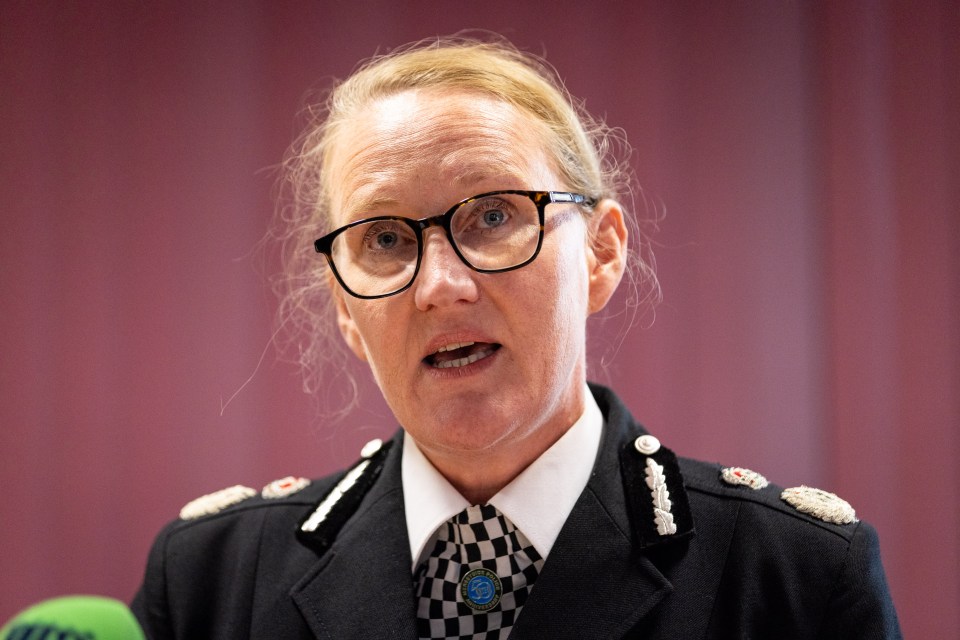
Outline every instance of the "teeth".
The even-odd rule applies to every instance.
[[[469,342],[463,342],[461,343],[457,342],[453,343],[440,347],[437,351],[441,353],[443,352],[450,351],[469,346],[471,346],[476,343],[471,341]]]
[[[493,349],[484,349],[466,357],[438,363],[434,366],[437,368],[445,368],[462,367],[487,357],[493,353]]]

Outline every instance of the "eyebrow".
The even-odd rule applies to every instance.
[[[378,196],[362,199],[358,204],[347,207],[345,216],[348,221],[358,220],[367,217],[376,209],[387,206],[397,207],[400,203],[397,199],[393,198]]]
[[[525,167],[517,166],[515,159],[506,157],[499,153],[489,153],[481,163],[468,162],[462,171],[457,173],[452,180],[453,184],[474,185],[477,189],[471,189],[470,197],[483,192],[504,189],[539,189],[543,185],[527,184],[528,177]],[[372,186],[374,193],[359,199],[356,204],[349,203],[343,210],[345,221],[350,222],[378,215],[375,210],[382,207],[397,207],[401,204],[398,199],[378,194],[377,180],[364,180],[357,190]],[[437,215],[427,211],[419,212],[412,209],[401,213],[417,217]],[[447,156],[447,161],[456,161],[457,151]],[[479,186],[487,182],[492,183],[486,188]],[[443,206],[451,206],[456,202],[452,201]]]

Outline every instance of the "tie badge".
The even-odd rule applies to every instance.
[[[472,570],[465,574],[460,584],[460,591],[464,604],[477,611],[488,611],[492,609],[499,603],[502,592],[501,581],[495,573],[486,569],[481,568]]]

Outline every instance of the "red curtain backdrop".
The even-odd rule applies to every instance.
[[[687,455],[755,468],[782,485],[806,483],[838,492],[878,527],[891,586],[908,638],[940,637],[960,627],[960,436],[960,95],[960,11],[956,2],[548,2],[300,2],[3,2],[0,13],[0,622],[32,602],[64,593],[99,593],[129,600],[138,584],[151,538],[192,497],[238,482],[256,487],[288,474],[318,477],[352,461],[365,440],[392,433],[395,424],[360,366],[361,408],[339,424],[319,419],[291,364],[279,360],[270,344],[274,301],[265,282],[272,265],[255,250],[272,213],[273,168],[296,132],[294,116],[307,89],[347,75],[359,59],[413,40],[473,27],[494,30],[550,60],[590,110],[628,133],[642,190],[632,203],[640,215],[663,215],[655,242],[665,301],[624,334],[624,313],[593,322],[591,378],[613,385],[640,419],[672,448]]]

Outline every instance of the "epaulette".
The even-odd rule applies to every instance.
[[[181,520],[195,520],[205,516],[213,515],[246,501],[258,495],[265,500],[276,500],[296,494],[310,485],[310,480],[300,477],[288,476],[269,483],[259,492],[250,487],[242,485],[236,485],[208,494],[199,497],[186,504],[181,510],[179,516]]]
[[[393,441],[384,442],[378,438],[366,444],[361,453],[361,459],[343,475],[337,483],[299,523],[296,534],[299,541],[321,555],[330,547],[344,525],[355,512],[383,469],[387,453]]]
[[[770,484],[764,476],[757,472],[741,467],[724,467],[719,470],[718,478],[722,484],[734,491],[746,491],[743,497],[756,496],[766,503],[784,509],[783,505],[787,505],[797,512],[802,513],[822,522],[837,525],[846,525],[858,522],[854,508],[845,500],[833,493],[803,485],[780,490]]]
[[[662,446],[659,440],[651,435],[642,435],[620,447],[620,459],[621,473],[627,506],[636,543],[641,549],[693,535],[694,531],[693,520],[677,458],[673,452]]]

